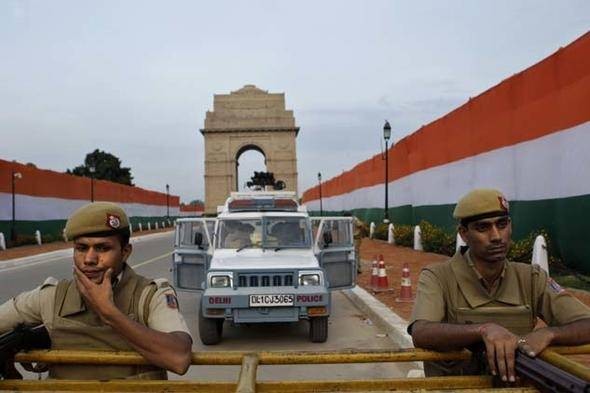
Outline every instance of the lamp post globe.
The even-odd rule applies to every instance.
[[[390,139],[391,135],[391,127],[388,121],[385,121],[385,123],[383,129],[383,137],[386,142]]]
[[[96,171],[96,167],[95,166],[91,166],[88,168],[89,170],[91,181],[91,202],[94,202],[94,175]]]

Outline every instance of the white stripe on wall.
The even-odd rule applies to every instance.
[[[67,199],[44,197],[38,197],[20,194],[15,194],[15,212],[16,220],[38,221],[67,219],[75,210],[90,202],[86,200]],[[167,210],[166,206],[158,205],[150,205],[135,203],[118,203],[130,217],[161,217],[166,216]],[[12,220],[12,195],[8,193],[0,193],[0,220]],[[170,206],[170,216],[177,216],[181,213],[179,207]]]
[[[393,207],[407,205],[419,206],[453,204],[463,195],[472,189],[482,187],[496,188],[502,191],[509,200],[532,200],[553,199],[590,194],[590,121],[575,127],[542,137],[417,172],[389,183],[389,206]],[[355,190],[349,193],[323,199],[323,209],[329,211],[350,210],[356,208],[382,208],[384,204],[384,189],[382,184]],[[308,209],[315,211],[319,210],[319,199],[307,203]]]

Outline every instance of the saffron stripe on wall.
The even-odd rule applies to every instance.
[[[91,196],[91,180],[88,178],[65,174],[8,161],[0,160],[0,178],[5,180],[0,181],[0,192],[11,193],[11,178],[13,170],[22,174],[22,178],[16,180],[15,186],[17,194],[23,194],[35,197],[46,197],[89,201]],[[137,203],[149,205],[167,205],[167,198],[165,193],[152,191],[101,180],[94,180],[94,194],[95,200],[111,201],[121,203]],[[178,196],[170,195],[168,199],[170,206],[179,206],[180,201]]]

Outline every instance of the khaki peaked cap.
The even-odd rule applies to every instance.
[[[117,204],[110,202],[95,202],[86,205],[75,211],[69,218],[66,224],[65,230],[65,234],[68,240],[72,240],[80,236],[96,234],[104,234],[129,233],[129,220],[124,210]]]
[[[458,202],[454,210],[453,215],[454,218],[459,220],[472,219],[505,215],[508,215],[509,211],[509,204],[507,200],[500,191],[493,189],[474,189],[462,197]]]

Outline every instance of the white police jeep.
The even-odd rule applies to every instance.
[[[177,220],[173,261],[173,276],[177,290],[202,291],[199,309],[199,333],[201,341],[206,345],[217,344],[221,340],[224,321],[236,323],[296,322],[302,319],[309,320],[309,337],[312,342],[325,342],[328,335],[328,318],[330,314],[331,290],[349,288],[355,285],[356,273],[354,253],[352,219],[347,217],[334,217],[310,218],[305,208],[297,203],[294,192],[259,192],[231,193],[217,218],[189,218]]]

